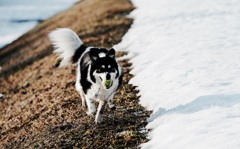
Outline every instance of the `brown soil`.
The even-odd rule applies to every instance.
[[[4,95],[0,100],[0,148],[137,148],[139,144],[147,141],[144,130],[149,112],[145,111],[138,103],[137,89],[128,83],[131,76],[129,73],[131,64],[126,60],[120,62],[125,75],[123,85],[115,97],[116,101],[117,109],[113,111],[107,108],[104,112],[104,122],[97,124],[94,123],[94,117],[87,116],[84,108],[81,107],[81,100],[79,95],[75,89],[75,67],[56,68],[57,63],[55,55],[51,54],[52,49],[46,34],[58,27],[67,27],[77,32],[80,37],[87,46],[92,46],[109,47],[120,42],[122,37],[132,24],[132,20],[126,17],[134,8],[129,0],[82,0],[73,7],[43,22],[11,44],[0,50],[0,65],[2,68],[0,79],[0,93]],[[118,57],[127,54],[123,52],[118,52]]]

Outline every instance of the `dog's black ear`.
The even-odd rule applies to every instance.
[[[96,61],[99,57],[98,53],[93,51],[90,51],[90,57],[92,61]]]
[[[108,54],[107,55],[111,58],[115,58],[115,51],[112,47],[108,52]]]

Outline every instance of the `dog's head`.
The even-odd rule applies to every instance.
[[[111,49],[107,52],[99,52],[101,53],[92,52],[90,53],[90,57],[92,61],[92,65],[94,69],[91,71],[93,71],[92,73],[94,77],[96,80],[96,82],[102,85],[104,89],[109,89],[116,81],[119,75],[119,70],[118,65],[115,59],[115,50],[113,49]]]

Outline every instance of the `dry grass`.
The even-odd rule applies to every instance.
[[[4,97],[0,99],[0,148],[100,148],[136,148],[141,143],[146,141],[145,134],[140,132],[146,124],[146,118],[149,114],[138,103],[137,91],[133,86],[128,84],[129,79],[133,76],[129,75],[130,65],[127,60],[120,62],[125,73],[123,85],[115,97],[117,108],[114,112],[107,108],[104,113],[104,122],[100,124],[94,124],[94,118],[86,115],[85,110],[81,106],[81,100],[74,87],[75,81],[75,67],[68,67],[59,69],[55,67],[57,57],[51,54],[50,44],[47,38],[47,33],[52,30],[58,27],[68,27],[76,31],[83,41],[88,45],[110,47],[119,42],[132,23],[132,19],[127,19],[126,16],[133,8],[132,4],[127,0],[83,0],[72,8],[49,19],[21,37],[13,43],[0,50],[0,64],[3,68],[0,79],[0,90]],[[117,56],[121,56],[127,53],[119,52]]]

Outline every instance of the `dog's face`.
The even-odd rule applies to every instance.
[[[104,89],[109,89],[113,84],[115,80],[116,82],[116,78],[119,72],[117,63],[115,59],[115,50],[113,49],[111,49],[107,52],[109,53],[101,53],[95,54],[97,53],[91,53],[91,58],[93,62],[94,68],[93,74],[95,78],[97,83],[102,85]]]

